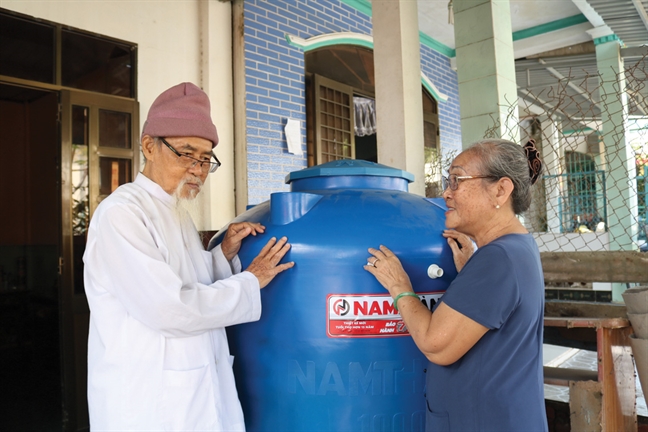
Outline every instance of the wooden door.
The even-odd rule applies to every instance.
[[[315,74],[314,78],[315,84],[314,88],[315,98],[315,127],[316,165],[340,159],[355,159],[354,109],[353,104],[353,91],[351,87]]]

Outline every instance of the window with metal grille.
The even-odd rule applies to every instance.
[[[596,169],[596,164],[590,155],[577,152],[565,152],[565,158],[567,173],[564,177],[566,188],[566,194],[561,200],[561,206],[563,225],[563,230],[568,232],[588,230],[593,232],[600,228],[598,223],[603,222],[607,227],[607,222],[605,194],[605,172]]]
[[[318,75],[315,75],[315,126],[316,148],[316,159],[318,164],[341,159],[355,159],[354,126],[353,88]]]

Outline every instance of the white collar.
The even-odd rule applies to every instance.
[[[171,195],[166,192],[159,184],[153,181],[140,172],[135,179],[134,184],[140,186],[150,194],[161,201],[170,206],[175,206],[177,199]]]

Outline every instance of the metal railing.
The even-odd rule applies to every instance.
[[[605,171],[601,170],[544,176],[545,184],[551,184],[558,188],[557,204],[559,209],[558,214],[560,222],[560,232],[594,232],[607,230],[606,181]]]
[[[560,190],[558,199],[560,226],[563,233],[570,232],[607,231],[606,180],[605,171],[598,170],[586,172],[544,176],[545,184],[552,184]],[[637,213],[639,226],[638,239],[647,241],[648,229],[648,176],[642,175],[636,177],[637,187]]]

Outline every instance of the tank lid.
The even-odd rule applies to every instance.
[[[386,177],[400,178],[406,180],[410,183],[414,181],[414,175],[406,171],[380,164],[363,160],[352,160],[347,159],[329,162],[301,170],[292,172],[287,175],[284,182],[288,184],[295,180],[316,177],[349,176],[363,176]]]

